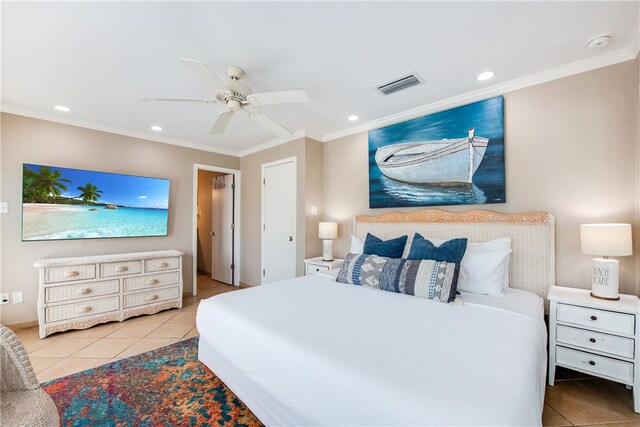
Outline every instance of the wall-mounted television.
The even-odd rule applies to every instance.
[[[23,201],[22,240],[27,241],[133,237],[166,236],[168,228],[169,179],[164,179],[32,164],[23,164],[23,180],[22,197]]]

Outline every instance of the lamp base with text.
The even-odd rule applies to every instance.
[[[620,298],[618,293],[619,285],[619,261],[606,258],[593,258],[592,275],[592,289],[591,296],[595,298],[606,300],[619,300]]]
[[[323,261],[332,261],[334,260],[333,253],[333,240],[323,240],[323,246],[322,257]]]

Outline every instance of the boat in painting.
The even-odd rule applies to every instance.
[[[489,141],[486,137],[474,136],[474,128],[471,128],[467,137],[455,139],[445,139],[429,141],[394,144],[379,148],[375,155],[375,160],[381,172],[386,176],[392,179],[409,183],[471,183],[473,176],[482,162]]]

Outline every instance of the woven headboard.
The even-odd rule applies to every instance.
[[[510,265],[510,287],[534,292],[546,300],[549,287],[555,284],[555,241],[554,218],[552,214],[543,212],[512,214],[505,214],[482,210],[472,210],[460,213],[429,209],[410,213],[391,212],[376,216],[360,215],[354,218],[354,232],[356,236],[364,239],[369,232],[385,240],[407,234],[409,243],[412,240],[414,233],[418,232],[427,238],[449,239],[459,237],[465,237],[474,242],[482,242],[503,237],[512,237],[512,251]]]

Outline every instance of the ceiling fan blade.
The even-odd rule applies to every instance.
[[[218,102],[214,99],[192,98],[182,98],[160,97],[143,97],[142,100],[147,101],[151,101],[156,102],[154,101],[165,102],[184,102],[205,103],[213,103]]]
[[[293,133],[266,115],[258,111],[250,110],[248,113],[250,118],[271,132],[279,137],[285,138],[290,137],[294,134]]]
[[[181,59],[181,62],[198,75],[210,84],[215,90],[228,91],[228,89],[225,84],[207,65],[200,61],[188,59]]]
[[[267,92],[252,94],[247,97],[249,102],[253,104],[260,105],[294,103],[300,103],[309,102],[309,99],[306,93],[303,89],[294,89],[290,90]]]
[[[219,114],[209,133],[212,134],[220,134],[224,132],[227,126],[234,114],[234,111],[230,110],[225,110]]]

